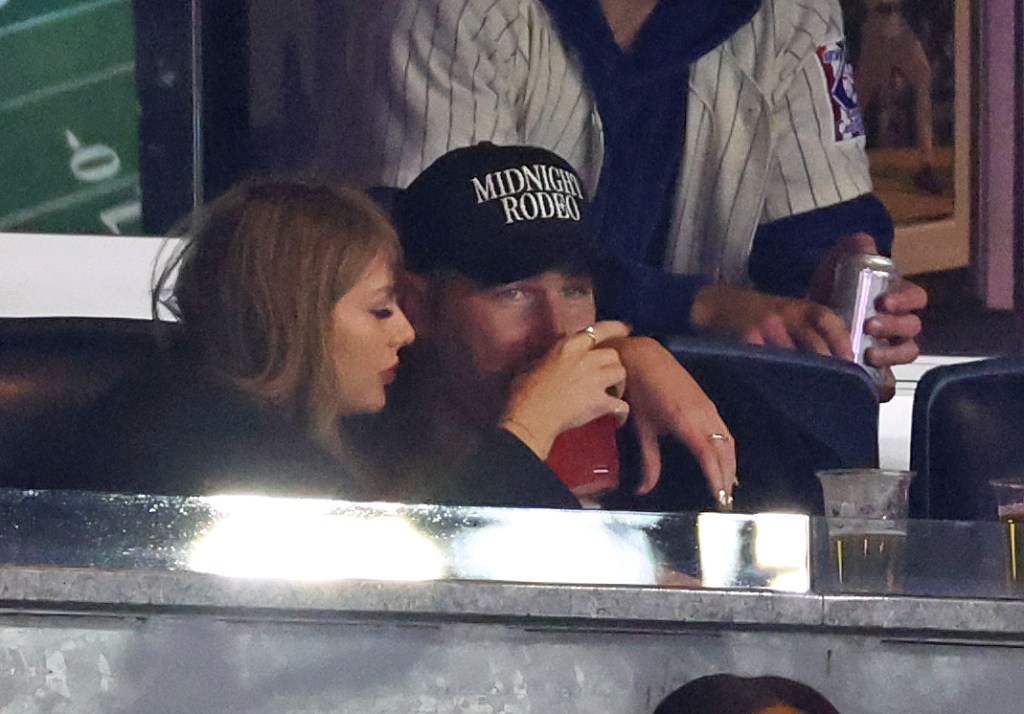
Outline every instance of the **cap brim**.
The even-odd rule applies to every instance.
[[[593,270],[591,258],[589,235],[583,224],[575,225],[570,229],[564,221],[536,221],[528,225],[518,224],[511,235],[505,234],[490,242],[477,243],[460,251],[453,267],[481,286],[490,287],[526,279],[556,270],[572,274],[590,274]]]

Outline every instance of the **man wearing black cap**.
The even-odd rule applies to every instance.
[[[666,335],[697,333],[854,359],[849,339],[829,310],[835,262],[848,252],[887,253],[892,246],[892,220],[873,191],[839,0],[704,0],[692,2],[642,0],[376,0],[347,16],[346,51],[336,76],[344,76],[336,126],[325,120],[318,154],[325,167],[363,185],[406,186],[424,167],[448,150],[482,140],[543,146],[565,157],[581,174],[594,202],[594,225],[613,262],[600,278],[602,313],[629,321],[643,334]],[[880,369],[914,361],[926,293],[908,280],[884,297],[865,329],[879,340],[866,359]]]
[[[555,496],[566,491],[514,461],[515,447],[528,446],[536,459],[545,459],[555,435],[609,412],[621,413],[622,403],[602,391],[614,382],[598,376],[621,368],[619,355],[629,373],[625,397],[631,403],[645,471],[623,474],[624,491],[652,488],[659,470],[658,437],[669,432],[685,443],[691,455],[680,478],[689,477],[694,508],[707,505],[707,493],[732,492],[737,459],[730,433],[713,403],[666,350],[649,338],[628,338],[621,323],[595,321],[591,235],[587,222],[587,201],[576,173],[565,161],[545,149],[480,144],[448,153],[423,172],[397,199],[394,211],[409,271],[402,304],[418,332],[418,341],[409,348],[386,412],[355,424],[352,431],[381,498],[504,505],[562,505]],[[584,330],[592,324],[599,334],[591,339]],[[491,483],[472,480],[485,471]]]

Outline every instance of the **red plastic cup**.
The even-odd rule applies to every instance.
[[[617,487],[619,483],[620,469],[619,458],[615,436],[617,420],[614,414],[608,414],[576,428],[564,432],[556,438],[549,453],[547,464],[578,498],[593,498]]]

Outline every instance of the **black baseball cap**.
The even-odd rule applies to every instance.
[[[545,149],[528,146],[500,146],[487,142],[449,152],[430,165],[395,199],[394,213],[408,269],[421,273],[454,270],[486,288],[527,278],[552,270],[562,270],[574,274],[591,273],[592,235],[587,216],[588,202],[579,175],[564,159]]]

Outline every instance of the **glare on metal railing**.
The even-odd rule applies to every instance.
[[[338,510],[338,502],[314,499],[294,499],[257,496],[214,496],[209,499],[222,515],[215,525],[193,544],[188,566],[195,571],[240,577],[307,580],[360,579],[406,581],[434,580],[444,577],[446,570],[444,556],[431,541],[400,515],[378,515],[372,518]]]

